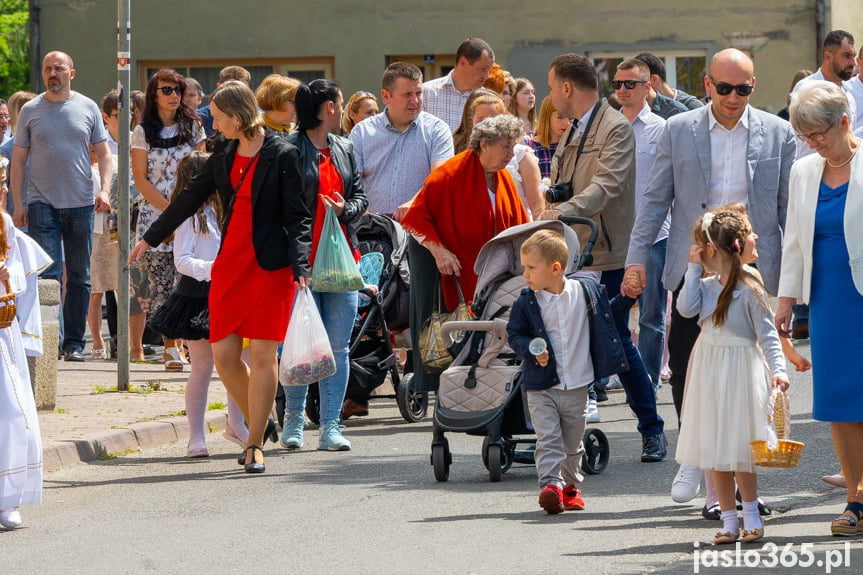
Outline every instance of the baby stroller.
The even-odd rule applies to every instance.
[[[358,314],[352,332],[349,350],[350,372],[346,397],[363,404],[367,403],[372,391],[385,382],[386,374],[390,374],[400,412],[407,422],[414,423],[423,419],[428,409],[428,393],[411,391],[408,385],[413,374],[400,375],[397,358],[392,346],[389,330],[403,328],[408,325],[410,272],[407,261],[407,235],[399,224],[387,216],[368,213],[362,216],[355,228],[362,257],[360,269],[366,283],[377,285],[380,291],[374,296],[362,289]],[[316,425],[320,420],[320,393],[317,383],[309,386],[306,404],[306,417]]]
[[[442,336],[460,330],[459,340],[464,346],[448,369],[442,373],[434,411],[431,461],[436,481],[448,480],[452,456],[444,433],[448,431],[484,436],[482,458],[492,482],[500,481],[502,474],[515,462],[532,464],[536,438],[517,438],[516,435],[533,433],[522,385],[520,361],[507,343],[506,327],[510,309],[526,285],[520,261],[520,247],[527,238],[538,230],[550,229],[563,235],[573,257],[566,271],[573,272],[592,262],[591,252],[599,230],[593,221],[585,218],[563,216],[557,221],[540,221],[513,227],[499,234],[484,245],[479,254],[474,268],[478,278],[472,309],[475,319],[468,322],[448,322],[442,326]],[[604,433],[597,429],[585,429],[583,468],[589,474],[601,473],[607,465],[609,457],[608,441]],[[591,234],[583,252],[579,255],[579,240],[569,224],[591,225]],[[526,450],[517,450],[518,444],[526,445]]]

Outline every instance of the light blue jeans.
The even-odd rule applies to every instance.
[[[657,384],[662,366],[666,328],[665,324],[667,303],[667,292],[662,283],[662,276],[666,258],[667,238],[657,242],[651,247],[646,268],[646,286],[642,294],[638,297],[639,311],[639,325],[638,348],[647,372],[655,385]]]
[[[319,310],[333,350],[337,370],[335,374],[319,382],[320,394],[320,422],[339,421],[343,401],[348,383],[350,366],[349,361],[349,352],[350,338],[357,311],[358,299],[358,291],[343,293],[312,292]],[[308,386],[284,386],[286,401],[285,414],[304,411]]]

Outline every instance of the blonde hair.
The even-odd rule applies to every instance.
[[[715,327],[721,327],[727,318],[729,307],[739,283],[743,283],[750,287],[759,297],[762,306],[768,311],[767,291],[758,273],[743,263],[741,258],[746,241],[752,229],[745,206],[740,203],[731,203],[707,212],[697,219],[693,232],[695,242],[702,246],[712,245],[715,250],[724,254],[731,262],[730,271],[719,297],[711,319]]]
[[[299,80],[276,74],[271,74],[264,79],[256,90],[255,96],[257,104],[263,111],[274,110],[279,110],[283,107],[285,103],[293,100],[295,96],[297,88],[300,84]]]
[[[569,255],[567,243],[562,235],[552,230],[540,230],[531,235],[522,245],[520,249],[520,254],[535,254],[542,258],[547,264],[560,263],[564,270],[568,267]]]
[[[557,111],[548,95],[543,100],[541,104],[538,124],[534,134],[533,139],[545,148],[549,148],[551,144],[551,137],[550,133],[551,127],[551,116]]]
[[[345,106],[345,112],[342,119],[342,128],[345,134],[346,135],[350,133],[355,125],[354,121],[350,116],[350,112],[357,114],[363,101],[369,99],[377,103],[377,99],[375,95],[370,92],[358,91],[351,96]]]
[[[239,124],[238,129],[248,138],[253,138],[258,130],[264,126],[263,117],[258,108],[255,96],[248,85],[236,80],[231,80],[220,85],[211,98],[216,107],[229,116],[237,120]]]

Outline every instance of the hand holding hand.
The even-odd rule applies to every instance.
[[[779,305],[774,317],[775,325],[781,338],[791,338],[792,305],[795,299],[788,297],[780,297]]]
[[[619,291],[626,297],[635,298],[641,294],[646,284],[646,266],[638,264],[633,264],[627,268]]]

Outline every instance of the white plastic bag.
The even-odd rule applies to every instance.
[[[320,315],[314,301],[311,290],[307,289],[298,290],[294,303],[288,328],[284,340],[279,368],[279,380],[283,385],[292,386],[306,385],[319,381],[336,373],[336,366],[331,346]]]

